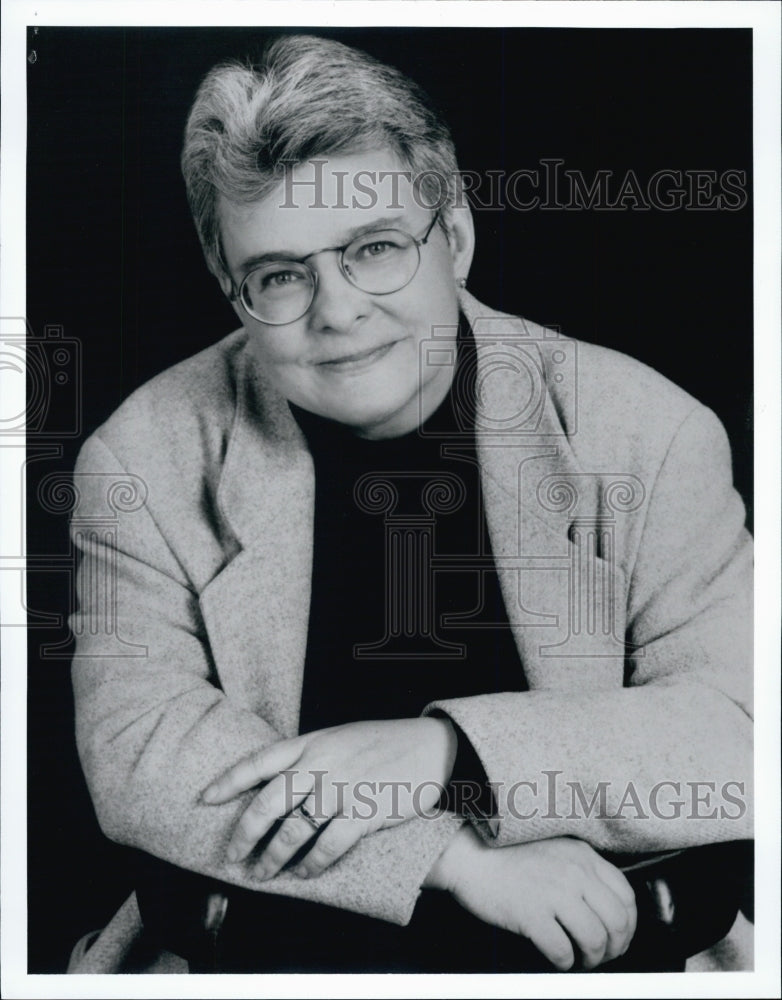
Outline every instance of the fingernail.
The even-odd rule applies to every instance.
[[[262,880],[267,878],[269,873],[267,871],[264,865],[260,864],[255,867],[254,872],[255,877]]]
[[[232,863],[238,861],[240,852],[237,846],[233,845],[228,848],[227,855],[227,860]]]
[[[299,877],[304,879],[308,878],[309,873],[307,868],[301,864],[294,870],[294,874]]]
[[[202,795],[202,801],[207,804],[210,804],[214,802],[217,796],[217,791],[215,787],[211,786],[205,790]]]

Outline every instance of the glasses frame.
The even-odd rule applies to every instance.
[[[306,262],[313,257],[323,253],[339,253],[339,270],[350,284],[367,294],[382,296],[395,293],[410,284],[419,270],[421,258],[420,248],[426,245],[441,214],[439,207],[422,237],[418,238],[403,230],[386,227],[365,233],[343,245],[323,248],[312,252],[301,258],[280,258],[280,263],[298,264],[306,267],[312,277],[311,294],[308,304],[301,314],[292,319],[281,322],[274,322],[263,319],[251,311],[244,302],[242,292],[247,281],[260,267],[253,268],[246,274],[237,288],[232,278],[232,291],[229,297],[230,301],[238,300],[246,313],[257,321],[269,326],[285,326],[298,321],[308,312],[317,293],[319,281],[318,272]],[[370,292],[358,285],[352,276],[344,259],[346,251],[355,243],[373,235],[379,233],[394,232],[410,239],[417,252],[417,262],[411,276],[400,286],[387,292]]]

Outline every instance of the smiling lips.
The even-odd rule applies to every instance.
[[[378,347],[318,363],[318,367],[333,371],[340,371],[357,370],[368,367],[388,353],[396,342],[391,342]]]

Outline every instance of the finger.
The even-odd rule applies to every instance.
[[[634,935],[637,923],[637,907],[635,891],[623,872],[618,868],[598,855],[595,855],[593,869],[602,883],[619,898],[626,910],[629,921],[629,938],[628,945]]]
[[[584,893],[585,902],[595,913],[607,932],[608,940],[602,961],[607,962],[624,954],[632,939],[635,929],[635,908],[628,908],[614,891],[599,880],[595,880]]]
[[[539,951],[560,971],[567,971],[575,964],[575,954],[570,939],[558,922],[551,916],[542,919],[529,929],[526,935]]]
[[[303,878],[316,877],[338,860],[368,832],[369,828],[365,822],[336,815],[323,831],[295,870],[295,874]]]
[[[608,942],[608,933],[603,923],[583,899],[569,901],[566,909],[556,912],[557,919],[564,928],[580,951],[583,967],[589,969],[596,967],[603,960]]]
[[[305,773],[301,773],[301,787],[292,787],[286,775],[278,775],[255,795],[237,823],[227,846],[227,858],[229,862],[241,861],[249,855],[257,843],[269,830],[276,820],[283,818],[300,802],[309,795],[314,780]]]
[[[275,875],[319,833],[332,817],[333,813],[326,811],[319,801],[323,796],[310,795],[292,809],[280,827],[264,848],[254,869],[254,873],[258,878],[267,879]],[[310,819],[304,813],[305,809]]]
[[[621,870],[597,854],[594,863],[594,870],[599,877],[609,888],[613,890],[626,906],[634,910],[636,906],[635,893],[629,881]]]
[[[292,739],[280,741],[240,761],[231,767],[205,789],[201,799],[207,804],[221,804],[248,790],[263,781],[269,780],[283,770],[291,767],[298,760],[305,745],[304,737],[297,737]]]

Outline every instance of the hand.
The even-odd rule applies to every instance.
[[[583,969],[591,969],[626,952],[635,931],[637,915],[633,889],[621,871],[602,858],[585,842],[567,837],[498,848],[486,846],[470,826],[465,826],[459,832],[433,868],[424,885],[448,890],[464,908],[486,922],[527,937],[556,968],[565,971],[573,967],[578,949]]]
[[[310,846],[294,872],[302,877],[316,876],[348,851],[361,837],[383,827],[392,826],[432,808],[437,802],[454,766],[457,738],[452,724],[444,718],[420,718],[353,723],[317,731],[276,743],[237,763],[206,789],[202,798],[208,804],[222,804],[263,782],[268,782],[253,798],[239,820],[226,850],[229,862],[244,861],[279,819],[284,821],[263,848],[255,864],[255,874],[262,879],[273,877],[294,857]]]

